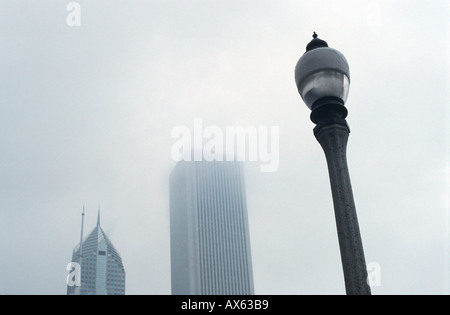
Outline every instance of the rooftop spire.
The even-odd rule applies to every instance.
[[[99,203],[98,211],[97,226],[100,226],[100,205]]]
[[[81,229],[80,242],[80,256],[81,254],[81,250],[83,238],[83,233],[84,221],[85,211],[85,207],[83,204],[83,210],[81,215],[82,215]]]
[[[82,218],[81,227],[80,243],[79,254],[79,259],[80,269],[82,265],[83,245],[83,232],[84,224],[85,208],[83,204]]]

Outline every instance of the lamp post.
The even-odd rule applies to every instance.
[[[314,32],[313,39],[306,47],[306,51],[297,63],[295,70],[295,79],[298,90],[303,100],[312,111],[310,117],[315,124],[314,135],[324,150],[327,162],[333,200],[338,236],[346,290],[347,295],[370,295],[371,291],[367,281],[367,271],[361,238],[347,164],[346,151],[347,142],[350,131],[349,127],[345,119],[348,113],[344,104],[347,98],[350,83],[349,66],[343,54],[333,48],[329,48],[326,42],[318,38]]]

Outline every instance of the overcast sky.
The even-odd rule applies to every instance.
[[[170,294],[169,175],[176,162],[171,157],[171,129],[183,125],[193,128],[195,118],[201,118],[205,126],[278,126],[280,131],[279,168],[274,173],[260,173],[259,162],[245,163],[246,184],[255,288],[256,294],[345,294],[329,181],[324,154],[312,131],[314,125],[309,119],[310,112],[300,98],[294,82],[294,67],[314,32],[345,55],[350,65],[351,83],[347,104],[351,131],[348,147],[348,161],[367,264],[380,266],[380,284],[372,289],[373,294],[449,294],[449,147],[450,59],[449,2],[445,0],[351,1],[247,0],[126,0],[79,0],[81,26],[67,25],[69,0],[0,0],[0,294],[66,294],[66,266],[79,239],[82,206],[86,207],[85,236],[95,227],[99,204],[101,208],[102,226],[121,255],[127,274],[127,294]]]

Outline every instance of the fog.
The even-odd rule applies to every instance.
[[[324,154],[312,131],[314,125],[294,83],[294,67],[314,33],[347,56],[351,76],[347,120],[351,129],[348,147],[348,162],[367,264],[377,270],[378,282],[372,289],[373,294],[449,294],[449,160],[450,42],[448,1],[317,1],[271,0],[225,1],[187,0],[157,1],[78,0],[79,11],[67,5],[72,1],[33,1],[5,0],[0,5],[0,294],[66,294],[66,267],[80,238],[81,211],[85,205],[85,237],[95,226],[99,204],[102,210],[102,227],[122,257],[127,275],[127,294],[170,294],[169,175],[176,163],[172,153],[177,142],[172,130],[184,126],[193,133],[196,119],[225,132],[227,126],[279,129],[278,168],[261,172],[262,159],[248,160],[244,163],[255,290],[255,294],[345,294],[331,193]]]

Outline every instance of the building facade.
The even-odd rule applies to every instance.
[[[80,265],[81,286],[68,285],[67,290],[68,295],[125,295],[125,271],[121,257],[103,230],[100,225],[100,213],[98,213],[97,225],[84,241],[73,251],[72,260]]]
[[[215,294],[232,295],[249,295],[254,294],[254,289],[245,188],[242,166],[240,162],[208,162],[204,161],[194,162],[181,161],[176,166],[171,175],[170,182],[170,224],[171,246],[171,276],[172,294],[179,295],[187,294],[200,295],[211,295]]]

